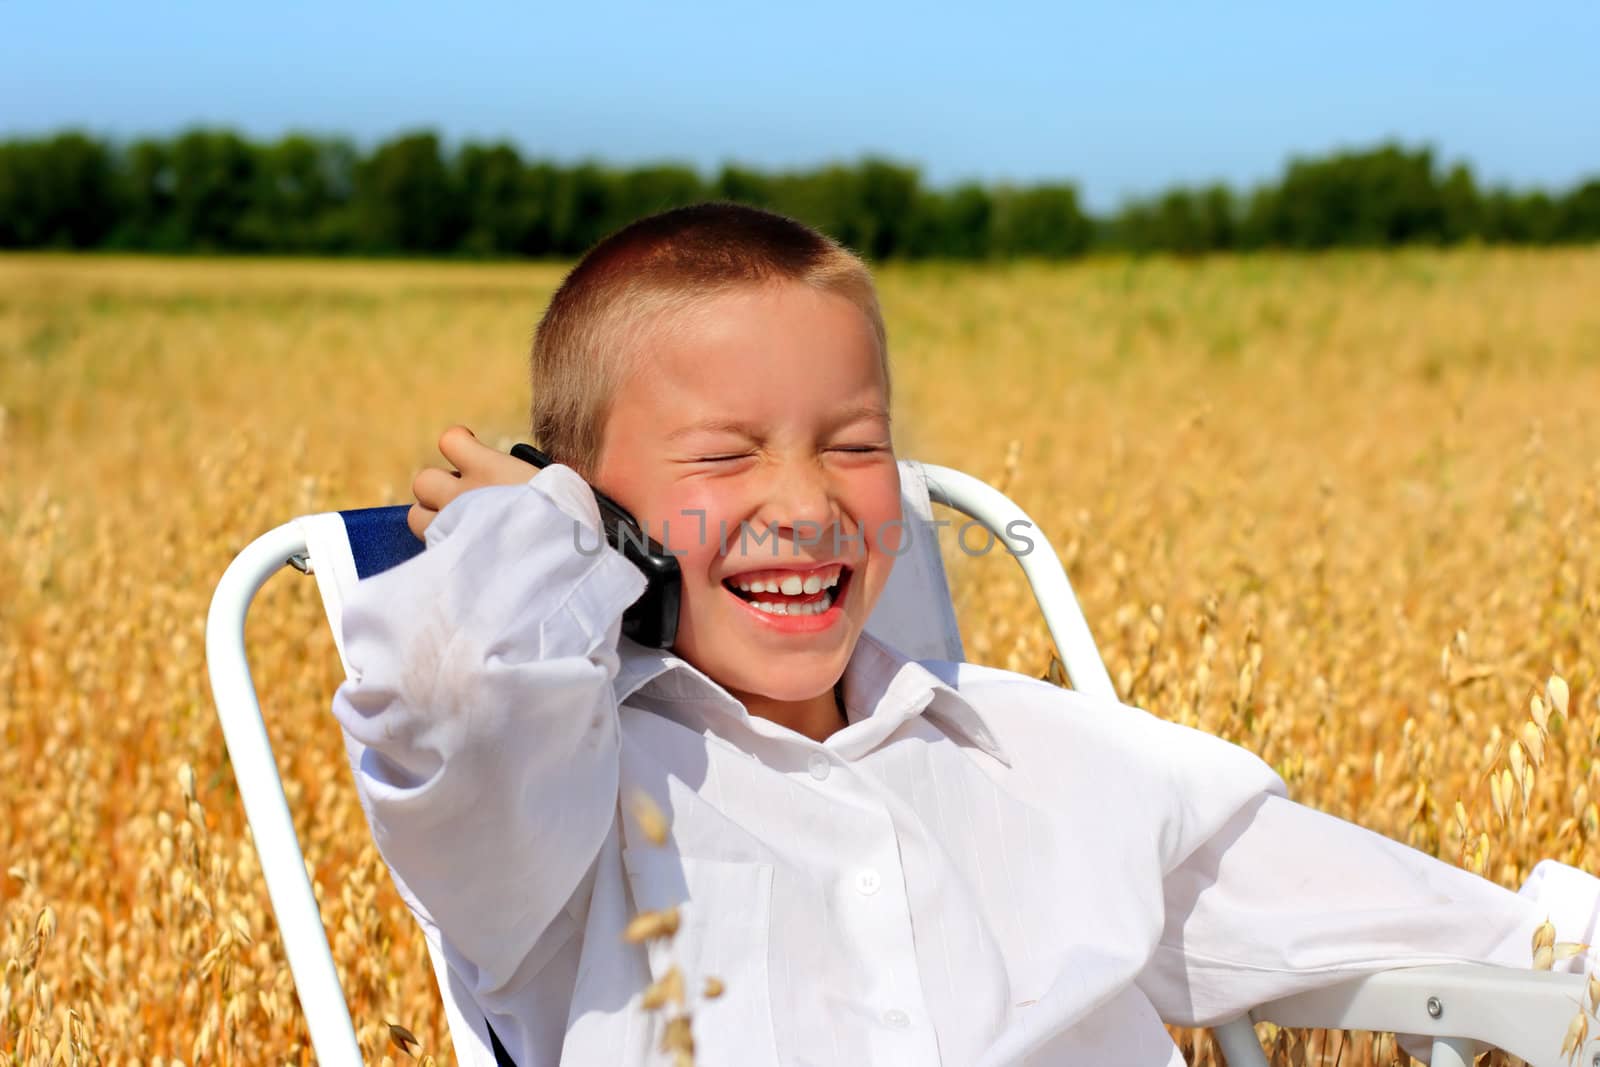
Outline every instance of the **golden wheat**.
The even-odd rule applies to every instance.
[[[896,436],[901,454],[959,467],[1002,485],[1055,540],[1124,698],[1256,750],[1286,778],[1292,796],[1514,885],[1545,855],[1600,871],[1597,556],[1600,472],[1600,252],[1477,252],[894,269],[880,275],[896,367]],[[211,588],[247,541],[295,513],[402,501],[443,425],[463,420],[489,440],[522,436],[526,397],[524,347],[560,268],[0,257],[0,829],[0,1046],[14,1064],[308,1064],[304,1028],[214,717],[203,660],[203,622]],[[312,582],[288,570],[259,595],[247,632],[271,733],[363,1048],[371,1062],[450,1061],[450,1044],[424,946],[367,835],[327,704],[340,672]],[[1049,642],[1019,573],[999,554],[974,560],[949,552],[969,657],[1040,676],[1052,673]],[[1261,1029],[1276,1063],[1400,1063],[1393,1039]],[[1192,1062],[1218,1062],[1209,1042],[1177,1034]]]

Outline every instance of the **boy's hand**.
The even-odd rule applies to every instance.
[[[445,430],[438,441],[440,453],[457,469],[425,468],[415,476],[411,488],[417,503],[410,508],[407,517],[408,527],[420,541],[427,527],[444,507],[462,493],[485,486],[519,484],[529,481],[537,472],[536,468],[508,454],[481,444],[468,427],[457,424]]]

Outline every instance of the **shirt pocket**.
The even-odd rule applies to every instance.
[[[670,941],[653,940],[648,946],[650,973],[656,980],[676,964],[684,977],[698,1062],[710,1065],[778,1063],[773,1025],[768,966],[772,866],[768,863],[685,858],[664,848],[624,848],[622,856],[637,910],[679,909],[679,928]],[[702,998],[706,979],[717,978],[724,990],[715,1000]]]

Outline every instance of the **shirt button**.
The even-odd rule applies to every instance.
[[[881,885],[881,879],[879,873],[874,869],[868,868],[859,872],[856,878],[856,889],[863,895],[871,895],[877,892]]]
[[[826,779],[830,772],[830,764],[826,756],[819,753],[814,753],[809,757],[808,764],[809,773],[816,780],[821,781]]]
[[[883,1022],[888,1026],[895,1029],[904,1029],[909,1026],[910,1021],[909,1017],[905,1012],[898,1009],[892,1009],[885,1012],[882,1017]]]

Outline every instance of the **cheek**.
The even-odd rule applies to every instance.
[[[865,536],[866,543],[872,555],[893,557],[904,553],[910,535],[902,512],[898,481],[891,477],[869,486],[857,497],[851,510]]]
[[[705,492],[679,494],[664,505],[658,513],[666,516],[664,531],[668,537],[663,543],[676,555],[687,586],[702,584],[720,552],[719,525],[726,528],[727,520],[714,494]]]

